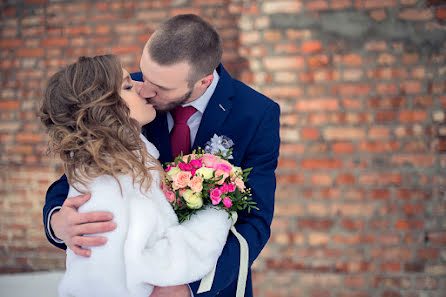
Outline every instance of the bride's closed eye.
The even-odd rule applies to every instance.
[[[126,85],[128,86],[124,86],[123,89],[126,90],[131,90],[133,87],[133,85]]]

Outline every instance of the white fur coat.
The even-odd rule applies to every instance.
[[[150,192],[141,193],[139,185],[133,185],[131,177],[124,175],[119,177],[123,193],[122,197],[117,182],[110,176],[102,176],[93,180],[88,186],[88,190],[91,194],[91,199],[79,209],[80,212],[105,211],[113,213],[117,227],[114,231],[102,234],[109,239],[104,246],[91,247],[91,256],[86,258],[75,255],[72,250],[67,249],[66,272],[59,286],[59,296],[65,297],[149,297],[154,286],[167,286],[185,284],[199,280],[212,270],[225,244],[232,223],[225,211],[210,208],[200,211],[189,220],[180,225],[174,212],[160,188],[160,179],[157,172],[152,172],[154,179]],[[149,153],[158,159],[159,153],[155,147],[142,136]],[[76,196],[80,193],[70,186],[68,197]]]

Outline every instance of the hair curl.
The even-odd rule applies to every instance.
[[[50,137],[49,150],[60,156],[69,182],[73,187],[80,184],[86,188],[91,179],[104,175],[111,175],[120,184],[117,176],[123,174],[131,174],[134,183],[139,183],[141,188],[148,190],[152,182],[152,177],[150,170],[162,170],[159,162],[147,152],[145,145],[140,136],[140,129],[136,120],[130,118],[130,111],[127,105],[120,95],[123,74],[119,59],[113,54],[93,57],[80,57],[77,62],[70,65],[54,74],[49,80],[39,112],[40,119],[46,128]]]

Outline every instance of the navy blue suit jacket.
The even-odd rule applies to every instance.
[[[231,78],[221,64],[217,69],[220,79],[205,111],[194,143],[192,148],[203,147],[214,134],[227,136],[234,141],[232,163],[243,168],[253,167],[247,185],[252,188],[253,199],[257,204],[259,211],[253,210],[249,213],[241,211],[235,228],[247,240],[249,247],[249,266],[256,259],[270,237],[270,226],[273,218],[274,204],[274,196],[276,185],[275,173],[279,151],[279,120],[280,110],[278,104],[250,88],[241,82]],[[205,297],[215,296],[234,297],[236,290],[240,256],[238,239],[230,232],[227,242],[219,259],[213,285],[211,291],[198,295]],[[165,163],[173,160],[171,149],[166,113],[158,113],[154,121],[143,127],[143,133],[160,151],[160,162]],[[48,188],[44,210],[44,222],[46,226],[49,211],[56,206],[62,205],[67,196],[68,190],[68,184],[65,175]],[[252,297],[251,270],[249,273],[245,296]],[[195,295],[200,282],[189,284]],[[131,75],[134,80],[142,80],[141,73],[136,73]],[[57,244],[47,235],[48,239],[55,245],[61,248],[67,248],[62,244]]]

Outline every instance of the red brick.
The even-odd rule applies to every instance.
[[[423,122],[424,121],[426,120],[428,115],[426,110],[406,110],[404,111],[400,111],[399,114],[399,121],[405,123]]]
[[[430,232],[432,233],[428,233],[428,239],[430,244],[436,246],[445,246],[446,244],[446,232]]]
[[[312,174],[311,177],[311,184],[321,186],[328,186],[332,184],[332,179],[330,175],[324,174]]]
[[[392,122],[396,120],[396,112],[392,111],[377,111],[375,115],[375,120],[379,123],[383,123]]]
[[[314,1],[307,2],[306,9],[310,11],[326,10],[328,9],[328,5],[327,1],[323,0],[312,0]]]
[[[415,230],[419,230],[423,228],[424,226],[424,225],[423,221],[419,220],[406,220],[400,219],[396,221],[395,225],[395,229],[398,230],[402,231]]]
[[[408,260],[412,259],[413,255],[412,254],[412,250],[409,248],[397,247],[393,248],[388,247],[384,248],[373,248],[370,252],[370,254],[371,258],[384,259],[393,261],[398,260]]]
[[[417,278],[415,284],[415,288],[419,290],[433,290],[438,288],[439,284],[437,279],[429,277],[419,277],[421,278]]]
[[[309,170],[328,169],[338,169],[342,167],[342,161],[339,159],[304,159],[301,164],[301,168]]]
[[[303,184],[305,181],[305,176],[302,174],[293,173],[287,174],[283,174],[283,173],[277,176],[277,183],[280,184]]]
[[[112,53],[118,55],[120,55],[132,53],[138,53],[142,50],[141,49],[140,47],[135,45],[136,46],[127,45],[129,46],[117,46],[113,48],[112,49]]]
[[[333,152],[337,154],[348,154],[354,152],[355,148],[355,147],[352,143],[348,142],[337,142],[333,144]]]
[[[290,203],[288,204],[277,204],[275,207],[275,214],[280,217],[283,216],[290,216],[292,217],[297,216],[301,216],[304,212],[303,205],[298,203]]]
[[[366,185],[401,185],[402,183],[402,174],[392,173],[378,174],[368,173],[360,176],[360,183]]]
[[[344,174],[339,174],[337,177],[335,182],[338,184],[345,185],[349,185],[355,184],[356,180],[356,178],[351,174],[346,173]]]
[[[421,259],[422,260],[435,260],[438,258],[439,254],[439,250],[434,248],[425,248],[417,250],[417,258]]]
[[[308,57],[307,62],[309,67],[312,68],[317,68],[326,66],[330,64],[330,60],[328,56],[326,55],[315,55],[317,56],[312,56]]]
[[[344,278],[344,286],[348,288],[365,289],[367,286],[367,281],[365,277],[363,276],[356,276],[346,275]]]
[[[361,128],[343,127],[329,127],[325,129],[324,129],[323,133],[324,137],[328,140],[351,140],[364,139],[366,135],[365,131]]]
[[[442,8],[438,7],[440,8],[436,8],[436,17],[439,19],[446,19],[446,8]]]
[[[63,47],[67,45],[68,44],[68,40],[65,38],[53,38],[49,39],[44,39],[41,41],[41,45],[45,47]]]
[[[273,1],[262,4],[262,11],[263,11],[267,14],[288,13],[296,13],[301,11],[302,5],[301,1],[295,1],[297,0],[292,1],[288,0],[282,0],[280,1]]]
[[[333,227],[334,223],[332,220],[326,219],[318,219],[302,218],[297,220],[297,227],[300,229],[321,230],[328,230]]]
[[[370,192],[370,198],[374,200],[386,200],[390,199],[391,194],[390,190],[386,189],[372,189]]]
[[[301,135],[303,139],[308,140],[315,140],[319,138],[320,136],[319,131],[318,129],[310,128],[303,128],[301,131]]]
[[[37,143],[42,142],[43,138],[43,134],[38,134],[22,133],[18,133],[16,137],[16,140],[19,142],[32,143]]]
[[[303,53],[316,53],[321,51],[322,50],[322,46],[320,42],[318,41],[306,41],[302,43],[302,47],[301,49]]]
[[[390,82],[391,83],[385,82],[387,83],[378,83],[376,86],[377,93],[382,94],[396,94],[398,93],[398,89],[396,83]]]
[[[402,19],[410,21],[425,21],[429,20],[433,18],[433,15],[431,9],[427,8],[428,9],[407,8],[399,12],[398,16]]]
[[[414,106],[417,107],[433,107],[434,105],[434,101],[433,96],[429,95],[422,95],[414,97],[413,102]]]
[[[339,104],[337,99],[335,98],[325,98],[317,99],[314,98],[310,99],[301,99],[297,100],[296,105],[296,107],[297,111],[302,112],[314,111],[331,110],[338,110],[339,108]]]
[[[386,233],[388,234],[383,234],[379,235],[379,237],[378,241],[381,245],[386,246],[393,246],[397,245],[401,242],[400,237],[398,234],[390,234]]]
[[[0,48],[14,48],[22,46],[22,40],[20,39],[0,39]]]
[[[276,86],[274,87],[270,87],[266,89],[264,93],[269,97],[272,98],[290,98],[294,99],[299,98],[302,94],[303,92],[301,87],[297,86]]]
[[[304,61],[303,57],[295,56],[289,56],[287,57],[266,57],[263,62],[266,69],[269,70],[276,70],[295,69],[299,69],[303,67],[304,65]]]
[[[42,48],[20,48],[19,50],[18,48],[17,55],[19,57],[43,57],[44,53],[44,49]]]
[[[66,29],[66,33],[69,35],[86,35],[91,34],[92,30],[91,31],[91,27],[87,26],[72,26],[74,27],[69,27]]]
[[[406,82],[402,82],[400,86],[402,91],[407,94],[412,94],[421,93],[422,91],[422,86],[421,82],[417,81],[404,81]]]
[[[401,264],[398,262],[385,262],[381,264],[381,271],[384,272],[394,272],[392,273],[400,272],[401,270]]]
[[[435,156],[430,154],[428,155],[422,155],[418,154],[416,155],[412,155],[408,154],[410,155],[393,155],[392,158],[392,163],[398,166],[403,166],[410,165],[416,168],[428,168],[433,166],[435,161]]]
[[[0,110],[15,110],[19,109],[20,105],[21,104],[17,101],[0,101]]]
[[[293,159],[287,158],[279,158],[278,161],[278,167],[281,168],[297,168],[297,161]]]
[[[367,100],[367,106],[375,108],[395,108],[404,107],[407,103],[407,102],[406,98],[400,97],[391,97],[387,98],[385,97],[383,98],[372,98]]]
[[[347,95],[354,95],[356,96],[367,95],[369,94],[371,90],[371,86],[368,84],[363,84],[365,83],[359,84],[349,84],[348,83],[344,84],[336,85],[332,87],[332,91],[334,94]]]
[[[381,8],[386,7],[395,7],[398,3],[398,1],[396,0],[365,0],[363,1],[364,5],[364,8],[369,9]]]
[[[48,0],[26,0],[25,2],[28,4],[43,4],[48,3]]]

